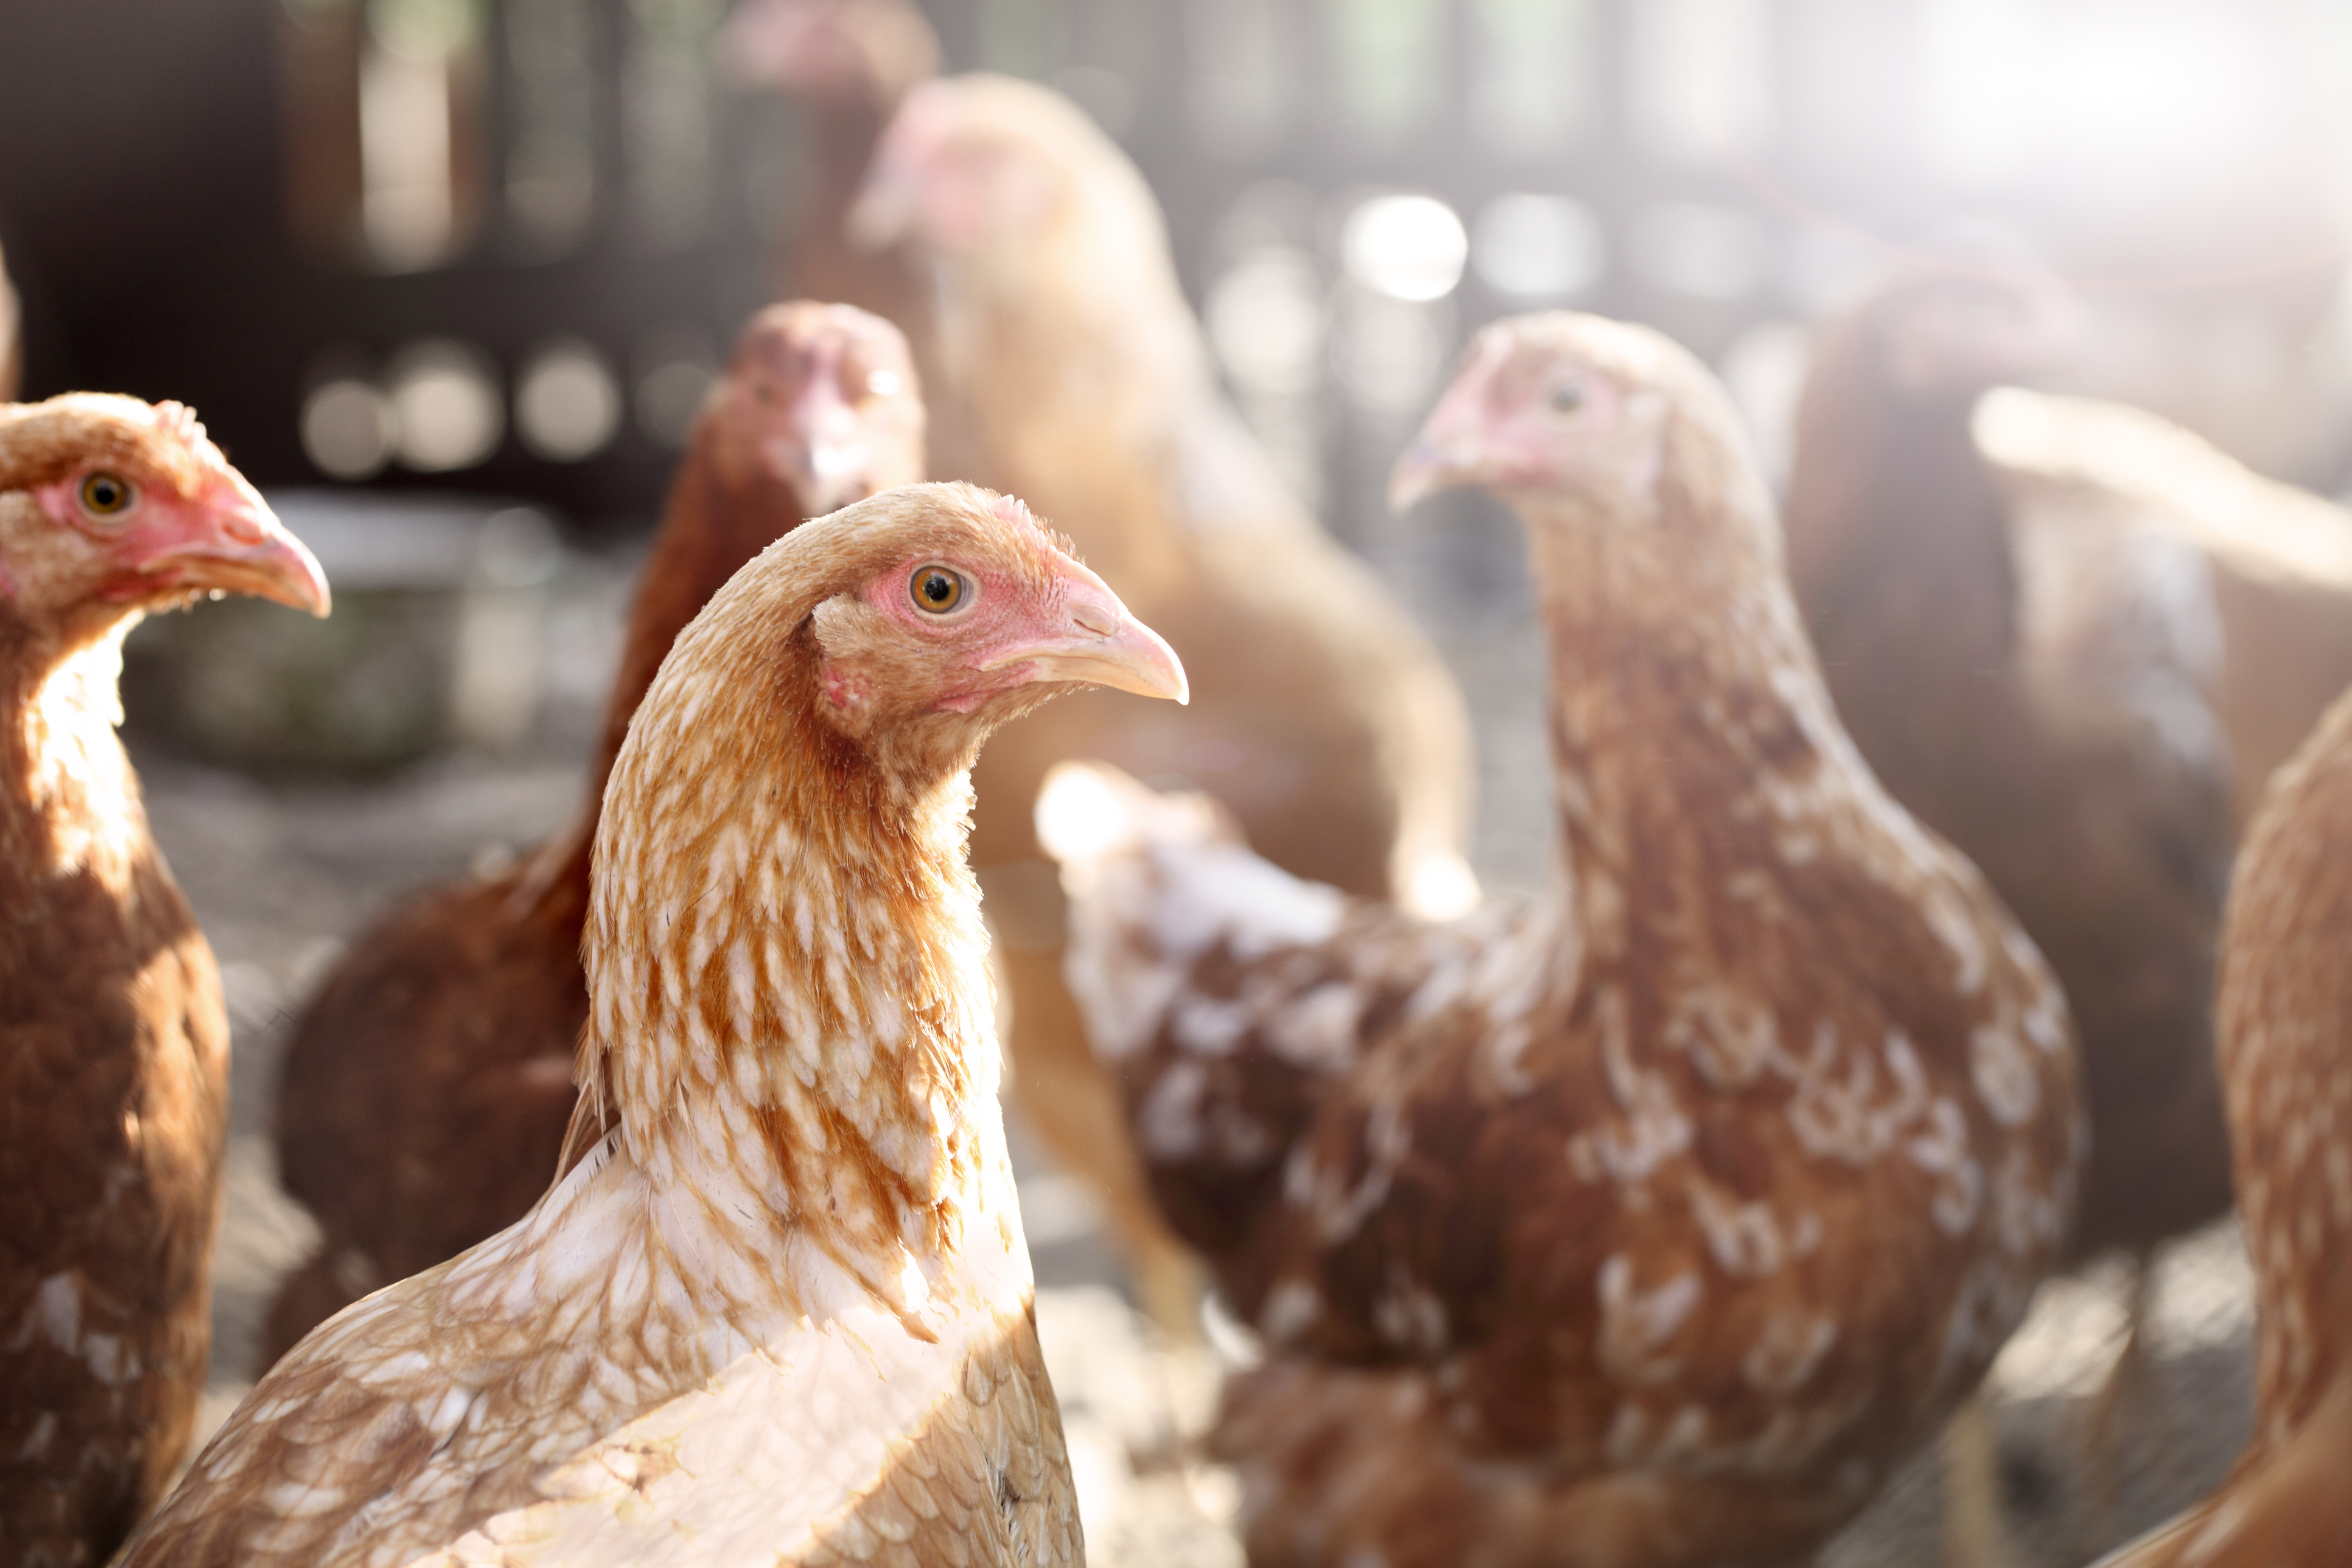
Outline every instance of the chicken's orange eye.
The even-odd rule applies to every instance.
[[[134,489],[129,482],[110,473],[100,472],[89,475],[80,485],[79,499],[83,509],[93,517],[110,519],[119,516],[130,507],[135,496]]]
[[[942,616],[952,613],[965,604],[971,595],[971,584],[962,574],[945,565],[930,564],[917,568],[910,580],[910,595],[917,607],[929,614]]]

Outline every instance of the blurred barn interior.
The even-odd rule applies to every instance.
[[[272,1189],[264,1110],[277,1034],[337,943],[403,888],[509,853],[565,818],[610,665],[629,571],[721,351],[752,309],[797,289],[782,262],[819,178],[806,111],[730,62],[726,0],[20,0],[0,16],[0,245],[22,302],[24,398],[87,386],[185,400],[328,565],[339,607],[318,626],[223,604],[142,631],[126,696],[159,830],[224,963],[237,1036],[235,1176],[220,1281],[224,1399],[276,1272],[300,1253],[302,1219]],[[1660,325],[1722,371],[1780,473],[1809,326],[1901,257],[1961,231],[2002,233],[2076,285],[2086,322],[2052,384],[2162,413],[2266,474],[2333,496],[2352,485],[2352,314],[2344,247],[2352,181],[2352,9],[2321,0],[924,0],[950,69],[998,69],[1061,88],[1121,141],[1150,180],[1230,393],[1303,499],[1391,578],[1455,666],[1480,727],[1479,871],[1501,887],[1540,878],[1549,808],[1533,625],[1515,530],[1491,504],[1461,497],[1404,525],[1381,500],[1383,479],[1468,332],[1500,314],[1562,303]],[[2013,1562],[2077,1563],[2203,1491],[2235,1452],[2247,1419],[2245,1268],[2226,1227],[2178,1247],[2158,1280],[2153,1385],[2126,1391],[2114,1473],[2097,1485],[2064,1456],[2123,1321],[2111,1272],[2059,1280],[1997,1374]],[[1179,1452],[1207,1384],[1125,1317],[1081,1192],[1025,1156],[1024,1190],[1099,1563],[1238,1560],[1218,1523],[1232,1498]],[[1887,1498],[1825,1561],[1930,1560],[1937,1503],[1931,1479]]]

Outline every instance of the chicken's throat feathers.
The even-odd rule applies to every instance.
[[[868,757],[814,714],[815,675],[803,659],[779,691],[761,682],[708,682],[693,702],[665,700],[666,668],[625,747],[607,795],[584,953],[593,1007],[580,1068],[587,1110],[647,1174],[724,1157],[777,1194],[773,1219],[854,1268],[887,1298],[908,1248],[951,1250],[964,1222],[990,1206],[990,1174],[1001,1162],[997,1055],[977,887],[962,857],[971,792],[962,770],[913,797],[884,786]]]
[[[1629,917],[1675,922],[1682,879],[1655,873],[1695,854],[1800,877],[1822,855],[1901,861],[1941,878],[1947,857],[1885,793],[1838,721],[1787,584],[1767,498],[1737,461],[1717,470],[1723,487],[1695,489],[1673,476],[1708,471],[1687,455],[1668,466],[1650,516],[1601,516],[1581,504],[1525,494],[1516,498],[1529,533],[1549,646],[1551,727],[1566,874],[1585,930],[1604,950],[1624,936]]]
[[[10,820],[1,828],[18,865],[42,867],[51,877],[88,872],[118,894],[129,887],[135,863],[152,850],[135,775],[115,731],[121,717],[119,691],[122,640],[137,616],[121,619],[97,638],[58,657],[17,644],[0,650],[0,700],[6,707],[5,741],[0,741],[0,765],[6,773],[0,809]]]

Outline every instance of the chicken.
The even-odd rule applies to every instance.
[[[2292,763],[2273,778],[2240,856],[2222,938],[2218,1020],[2219,1049],[2241,1208],[2256,1284],[2256,1408],[2252,1440],[2220,1491],[2179,1520],[2107,1560],[2107,1568],[2334,1568],[2352,1561],[2352,1513],[2343,1500],[2344,1457],[2352,1445],[2352,1342],[2341,1342],[2352,1313],[2352,1163],[2347,1157],[2352,1107],[2352,891],[2343,868],[2352,857],[2352,698],[2337,702]]]
[[[803,302],[769,308],[744,328],[731,364],[702,413],[639,587],[581,818],[507,870],[417,894],[363,933],[331,973],[291,1034],[275,1109],[281,1179],[321,1225],[320,1249],[282,1284],[263,1336],[265,1365],[339,1308],[376,1288],[444,1260],[516,1220],[546,1188],[573,1104],[572,1065],[588,996],[579,952],[598,800],[637,704],[676,635],[740,564],[803,519],[921,475],[923,414],[902,341],[887,323],[846,307]]]
[[[584,949],[593,1005],[582,1051],[583,1096],[557,1182],[521,1221],[468,1252],[349,1307],[273,1367],[128,1549],[127,1565],[436,1563],[1077,1563],[1082,1554],[1066,1458],[1032,1320],[1030,1273],[995,1096],[998,1074],[978,891],[964,859],[972,758],[989,729],[1076,682],[1182,700],[1181,666],[1020,503],[961,485],[890,490],[793,531],[744,567],[675,641],[615,759],[597,833]]]
[[[1362,563],[1332,542],[1292,499],[1217,389],[1199,329],[1180,292],[1159,212],[1136,168],[1076,108],[1046,89],[980,75],[916,88],[891,125],[852,227],[929,277],[937,309],[916,342],[935,343],[939,363],[923,367],[931,399],[934,469],[1024,495],[1069,531],[1187,660],[1197,700],[1185,714],[1139,713],[1097,697],[1063,704],[1009,731],[981,762],[973,853],[1009,978],[1013,1100],[1063,1164],[1097,1185],[1153,1316],[1180,1333],[1195,1324],[1196,1269],[1157,1219],[1108,1080],[1093,1058],[1061,974],[1062,894],[1034,840],[1029,811],[1048,767],[1068,757],[1100,756],[1140,776],[1189,780],[1234,809],[1260,849],[1287,871],[1437,912],[1454,912],[1475,899],[1475,884],[1460,852],[1469,800],[1467,722],[1450,678],[1411,617]]]
[[[0,405],[0,678],[8,709],[0,795],[0,902],[9,927],[0,950],[0,1540],[11,1563],[52,1568],[103,1563],[163,1489],[184,1455],[207,1366],[210,1260],[220,1209],[230,1041],[214,958],[148,829],[137,780],[116,734],[121,640],[144,613],[231,591],[325,614],[330,593],[317,565],[180,405],[79,393],[29,405]]]
[[[1971,412],[1986,389],[2051,350],[2049,286],[2024,273],[1923,269],[1889,286],[1822,332],[1801,404],[1786,514],[1791,576],[1841,717],[1895,798],[1974,860],[2053,964],[2080,1027],[2093,1146],[2074,1246],[2081,1256],[2121,1247],[2136,1254],[2225,1211],[2231,1200],[2228,1150],[2210,1047],[2211,965],[2231,847],[2228,742],[2210,703],[2217,654],[2210,583],[2201,556],[2177,539],[2109,530],[2079,510],[2027,526],[1973,439]]]
[[[722,47],[738,82],[788,92],[800,101],[810,168],[799,172],[800,199],[788,219],[778,281],[783,291],[856,303],[886,316],[913,334],[925,320],[919,281],[899,258],[862,254],[848,242],[845,221],[884,129],[908,90],[937,73],[941,51],[929,22],[909,0],[749,0],[729,20]]]
[[[2027,536],[2092,531],[2094,538],[2169,541],[2194,551],[2208,569],[2220,637],[2217,668],[2209,673],[2209,698],[2227,740],[2231,764],[2232,821],[2242,826],[2273,773],[2293,755],[2352,676],[2352,510],[2259,475],[2200,437],[2155,416],[2119,405],[2002,386],[1979,402],[1973,425],[1977,444]]]
[[[1973,1386],[2064,1241],[2083,1147],[2074,1047],[2063,997],[2034,950],[1971,868],[1885,795],[1839,727],[1787,587],[1769,493],[1724,393],[1690,357],[1649,330],[1559,312],[1509,320],[1482,332],[1394,480],[1398,504],[1457,483],[1493,489],[1525,522],[1550,652],[1550,714],[1564,866],[1550,892],[1438,924],[1294,879],[1247,851],[1231,818],[1198,796],[1159,797],[1084,763],[1056,773],[1037,811],[1071,895],[1071,979],[1098,1047],[1118,1065],[1154,1192],[1266,1348],[1264,1363],[1229,1383],[1213,1443],[1239,1467],[1254,1564],[1760,1564],[1799,1560],[1857,1509]]]

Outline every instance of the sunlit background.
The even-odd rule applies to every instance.
[[[819,197],[820,151],[810,115],[724,51],[727,0],[0,0],[0,240],[22,300],[27,358],[23,396],[78,386],[194,403],[238,464],[318,551],[336,584],[333,620],[298,626],[280,611],[226,604],[142,629],[125,686],[154,817],[219,952],[238,1032],[214,1415],[235,1399],[254,1318],[307,1242],[270,1175],[267,1078],[289,1013],[353,931],[404,887],[490,865],[562,821],[607,679],[634,548],[647,535],[696,409],[738,324],[760,304],[797,291],[783,258]],[[1383,478],[1467,333],[1499,314],[1570,305],[1654,322],[1721,370],[1782,472],[1810,323],[1853,298],[1889,260],[1964,229],[2011,237],[2074,283],[2088,320],[2064,387],[2168,415],[2258,468],[2327,494],[2352,489],[2352,4],[2347,0],[924,0],[951,68],[992,68],[1057,86],[1129,149],[1167,210],[1179,269],[1235,403],[1326,525],[1382,568],[1430,626],[1479,722],[1481,872],[1498,887],[1540,876],[1550,806],[1538,664],[1518,543],[1508,520],[1475,497],[1391,518]],[[1144,1421],[1087,1196],[1021,1155],[1051,1352],[1089,1497],[1154,1485],[1089,1457],[1086,1422]],[[2236,1450],[2244,1415],[2248,1293],[2232,1235],[2198,1242],[2158,1318],[2176,1365],[2204,1380],[2175,1417],[2206,1432],[2209,1452],[2139,1500],[2143,1521],[2192,1495]],[[2067,1284],[1993,1375],[2017,1406],[2072,1397],[2120,1332],[2114,1279]],[[1227,1563],[1197,1534],[1157,1559],[1097,1530],[1097,1562]],[[143,715],[215,766],[144,750]],[[373,780],[365,785],[256,784],[256,773]]]
[[[2186,420],[2263,468],[2328,489],[2347,481],[2341,291],[2352,8],[2315,0],[929,0],[950,61],[1038,78],[1067,89],[1132,150],[1168,207],[1180,262],[1234,391],[1295,482],[1348,538],[1379,531],[1373,479],[1467,329],[1503,311],[1565,302],[1657,322],[1715,361],[1768,426],[1794,383],[1802,322],[1844,297],[1884,255],[1958,222],[2001,224],[2088,288],[2103,321],[2084,380]],[[30,395],[94,384],[194,400],[261,482],[454,486],[541,501],[588,528],[647,520],[706,377],[741,316],[793,282],[775,263],[810,193],[811,153],[789,100],[735,82],[719,50],[724,0],[19,0],[0,26],[0,236],[27,300]]]

